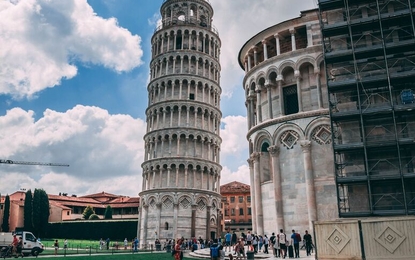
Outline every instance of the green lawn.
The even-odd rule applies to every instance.
[[[52,258],[55,259],[77,260],[79,260],[91,259],[92,258],[102,260],[128,260],[132,259],[149,260],[165,260],[165,259],[169,260],[169,259],[173,260],[174,258],[168,253],[139,253],[137,254],[128,254],[106,255],[102,255],[96,254],[80,256],[57,256]],[[189,260],[192,258],[186,258],[185,256],[184,260]],[[40,254],[39,257],[40,259],[42,254]]]

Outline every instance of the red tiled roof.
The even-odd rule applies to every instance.
[[[250,192],[250,185],[249,185],[235,181],[220,186],[220,192],[221,194],[226,193],[243,193]]]

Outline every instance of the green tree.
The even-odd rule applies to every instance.
[[[35,189],[33,199],[33,230],[35,234],[39,237],[43,236],[45,235],[47,231],[47,227],[50,213],[49,202],[47,194],[43,189]]]
[[[112,208],[109,204],[106,208],[104,215],[104,219],[112,219]]]
[[[91,206],[87,206],[84,211],[83,214],[83,218],[86,220],[88,220],[91,215],[94,214],[95,214],[95,213],[92,207]]]
[[[98,215],[96,214],[91,214],[88,219],[91,220],[99,220],[100,219]]]
[[[24,229],[27,231],[33,231],[33,199],[31,190],[30,189],[26,192],[25,196],[24,207]]]
[[[10,207],[10,200],[9,195],[6,195],[5,199],[3,215],[3,220],[1,228],[3,232],[9,232],[9,225]]]

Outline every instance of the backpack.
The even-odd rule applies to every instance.
[[[219,247],[217,246],[213,246],[209,249],[211,249],[211,256],[214,257],[218,257],[219,255]]]
[[[270,242],[273,244],[275,244],[275,241],[276,237],[275,236],[271,236],[270,238]]]

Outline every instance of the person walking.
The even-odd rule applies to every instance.
[[[230,253],[231,251],[231,242],[232,236],[229,231],[229,229],[225,235],[225,247],[226,245],[225,251],[226,251],[228,247],[229,251]]]
[[[269,243],[269,239],[268,239],[267,235],[264,235],[263,241],[264,245],[264,249],[263,252],[267,254],[269,253],[268,250]]]
[[[178,240],[175,246],[174,247],[174,259],[177,260],[181,260],[181,251],[182,241],[183,243],[182,239],[178,239]]]
[[[301,240],[301,236],[298,233],[297,234],[293,228],[291,238],[292,244],[294,248],[294,258],[298,258],[300,257],[299,254],[299,244]]]
[[[305,242],[306,248],[306,252],[307,256],[310,256],[311,255],[312,243],[313,245],[312,240],[312,236],[307,232],[309,231],[305,230],[305,236],[304,234],[303,238]]]
[[[58,252],[59,246],[58,240],[55,240],[54,245],[54,255],[56,256]]]
[[[280,254],[283,259],[285,259],[287,252],[286,242],[287,242],[286,234],[284,233],[283,229],[280,229],[280,233],[278,235],[278,240],[280,248]]]

